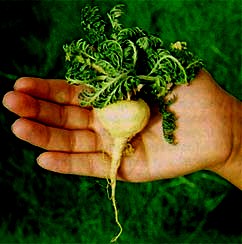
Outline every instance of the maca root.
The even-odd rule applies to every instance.
[[[174,133],[176,126],[176,117],[174,113],[169,110],[172,100],[167,102],[167,97],[173,90],[176,86],[188,84],[193,80],[198,72],[203,66],[202,60],[191,53],[187,46],[186,42],[178,42],[165,45],[162,39],[156,35],[152,35],[138,27],[126,27],[119,21],[125,10],[125,5],[119,4],[110,9],[105,18],[102,17],[98,6],[87,5],[81,12],[81,21],[80,26],[82,39],[81,38],[63,46],[66,56],[66,65],[67,69],[66,76],[68,83],[75,85],[81,85],[86,88],[80,92],[79,97],[80,106],[94,108],[104,128],[109,132],[113,139],[114,143],[109,178],[109,185],[112,190],[111,199],[113,203],[115,214],[115,219],[120,229],[119,234],[111,240],[116,242],[122,231],[122,227],[118,219],[118,213],[115,198],[115,193],[117,174],[118,169],[120,166],[122,155],[126,155],[133,151],[129,143],[135,134],[139,133],[149,121],[150,111],[148,105],[142,100],[136,98],[143,98],[151,104],[158,104],[159,110],[162,117],[162,124],[163,136],[166,141],[171,144],[176,144]]]
[[[96,109],[97,115],[103,127],[107,130],[114,140],[114,143],[111,156],[112,157],[109,176],[108,183],[111,188],[111,200],[113,205],[115,217],[115,221],[119,227],[119,231],[117,235],[110,242],[116,242],[122,232],[122,227],[119,221],[118,212],[115,195],[117,175],[118,170],[120,166],[123,153],[127,153],[129,151],[126,149],[133,149],[129,142],[136,134],[142,131],[147,124],[149,120],[150,116],[150,110],[148,105],[141,99],[136,101],[130,100],[125,100],[116,102],[101,109]]]

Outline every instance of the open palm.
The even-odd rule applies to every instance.
[[[149,181],[158,179],[175,177],[203,169],[208,169],[217,164],[224,163],[231,153],[231,130],[229,110],[231,101],[230,96],[217,85],[206,71],[201,71],[189,86],[179,86],[173,91],[178,100],[170,107],[177,117],[177,129],[175,133],[177,144],[171,145],[164,141],[161,127],[162,119],[156,108],[152,108],[152,115],[149,123],[146,128],[131,141],[132,146],[135,150],[132,154],[123,156],[122,162],[118,174],[118,179],[135,182]],[[109,156],[112,148],[112,139],[101,126],[95,114],[95,110],[81,108],[78,104],[78,97],[81,87],[68,85],[64,80],[53,80],[34,78],[21,78],[15,83],[14,90],[5,95],[3,102],[8,109],[22,117],[13,124],[12,129],[16,136],[32,144],[48,150],[39,156],[37,161],[43,167],[49,170],[62,173],[93,176],[103,178],[108,176],[111,161]]]

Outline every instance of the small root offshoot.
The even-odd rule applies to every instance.
[[[123,151],[123,154],[121,155],[126,156],[131,156],[134,152],[135,150],[130,142],[128,142],[128,144],[127,142]]]

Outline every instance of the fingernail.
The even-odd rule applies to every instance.
[[[10,92],[9,92],[5,94],[2,101],[3,106],[10,110],[11,110],[11,104],[9,104],[8,99],[9,93],[12,93]]]
[[[36,160],[38,165],[42,167],[43,168],[45,168],[45,163],[43,162],[46,162],[42,160],[42,154],[38,156]]]

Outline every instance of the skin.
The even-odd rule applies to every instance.
[[[201,70],[189,86],[179,86],[174,90],[177,100],[170,108],[174,111],[178,119],[175,134],[177,145],[171,145],[165,142],[161,134],[161,118],[155,106],[151,110],[151,118],[147,127],[132,140],[132,146],[136,150],[132,153],[123,157],[117,176],[118,180],[133,182],[143,182],[175,177],[202,170],[210,170],[220,175],[242,190],[242,103],[227,93],[218,85],[207,71]],[[38,164],[45,169],[66,174],[73,174],[106,178],[110,168],[110,157],[113,141],[109,135],[102,127],[98,120],[94,110],[79,107],[77,95],[83,87],[70,86],[63,80],[53,80],[34,78],[21,78],[15,82],[14,91],[9,92],[4,96],[3,103],[6,108],[20,116],[12,126],[13,133],[19,138],[32,144],[47,150],[37,158]]]

